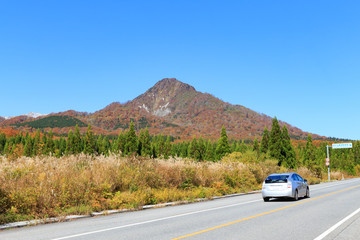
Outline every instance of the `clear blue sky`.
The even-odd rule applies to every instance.
[[[94,112],[115,101],[126,102],[143,93],[162,78],[174,77],[195,87],[198,91],[210,93],[227,102],[240,105],[289,123],[305,131],[332,137],[360,139],[359,119],[360,63],[360,1],[337,1],[325,0],[309,1],[227,0],[135,1],[46,0],[1,0],[0,5],[0,116],[15,116],[30,112],[47,113],[71,110]]]

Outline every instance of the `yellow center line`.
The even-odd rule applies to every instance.
[[[331,193],[317,197],[306,200],[280,208],[249,217],[238,220],[224,224],[220,225],[210,228],[200,231],[186,235],[182,236],[173,239],[171,240],[176,240],[185,238],[189,237],[203,233],[220,228],[227,226],[244,221],[252,219],[258,217],[276,212],[282,210],[301,204],[318,199],[326,197],[332,195],[349,190],[359,187],[360,187],[360,185],[358,185]]]

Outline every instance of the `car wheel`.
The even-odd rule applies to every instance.
[[[270,198],[269,197],[265,197],[264,199],[263,197],[264,202],[268,202]]]
[[[298,201],[298,190],[295,190],[294,199],[294,201]]]
[[[306,193],[305,198],[310,198],[310,192],[308,187],[306,190]]]

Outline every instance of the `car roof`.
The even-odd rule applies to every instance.
[[[272,173],[274,174],[270,174],[269,176],[280,175],[291,175],[296,173]]]

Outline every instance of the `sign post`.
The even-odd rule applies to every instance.
[[[327,155],[326,164],[328,168],[328,181],[330,181],[330,166],[329,151],[329,147],[332,147],[328,145],[327,146]]]
[[[327,146],[327,153],[326,164],[328,167],[328,181],[330,181],[330,166],[329,151],[329,147],[332,147],[332,149],[350,148],[352,148],[352,143],[339,143],[335,144],[336,143],[332,144],[332,146],[327,145],[326,148]]]

